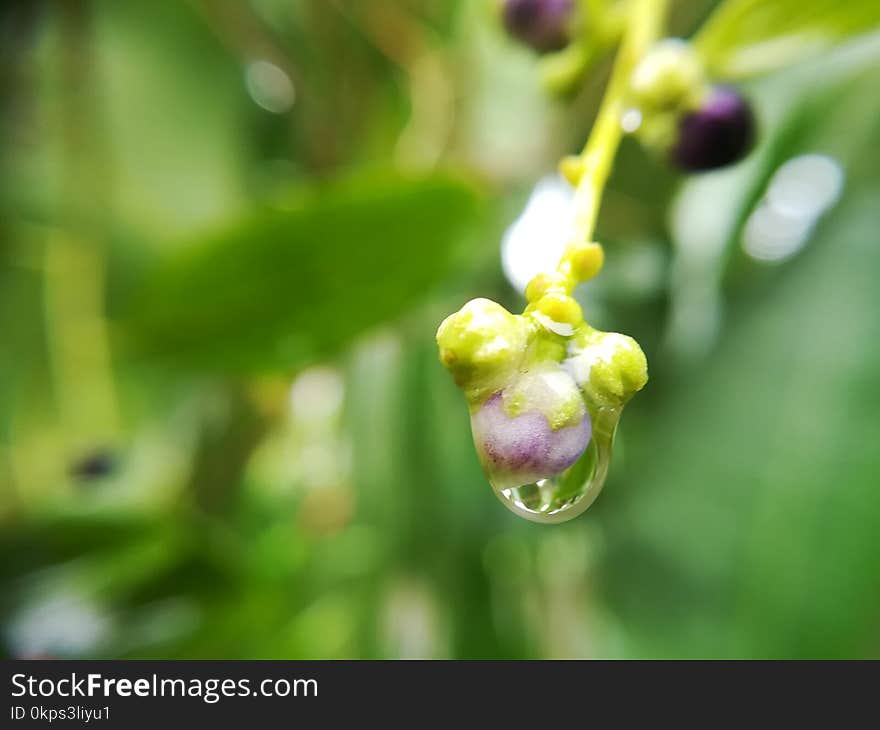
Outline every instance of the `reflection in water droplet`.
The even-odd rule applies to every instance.
[[[477,450],[480,455],[484,472],[496,495],[506,507],[518,515],[532,521],[550,524],[568,521],[584,512],[599,495],[608,472],[615,430],[621,413],[620,409],[600,408],[590,410],[592,432],[587,445],[580,457],[572,464],[558,473],[547,477],[536,479],[526,469],[522,471],[523,483],[517,483],[511,472],[500,468],[485,456],[485,442],[482,423],[472,417],[472,429]]]

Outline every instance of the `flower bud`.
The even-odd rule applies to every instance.
[[[716,87],[698,109],[683,116],[679,122],[678,139],[671,151],[671,158],[674,164],[684,171],[704,171],[719,168],[737,161],[746,155],[753,143],[755,132],[755,121],[750,105],[736,90],[728,87]]]
[[[535,309],[556,323],[568,325],[573,328],[583,322],[583,314],[580,306],[574,298],[562,292],[551,292],[546,294],[536,302]]]
[[[503,7],[503,20],[508,32],[540,53],[544,53],[561,50],[570,42],[569,27],[574,9],[574,0],[505,0]]]
[[[637,343],[627,336],[595,330],[584,322],[579,304],[564,290],[568,279],[557,272],[535,277],[529,286],[530,304],[522,315],[514,315],[493,301],[475,298],[441,323],[437,335],[440,357],[464,392],[470,410],[472,435],[484,471],[496,495],[509,509],[528,519],[541,522],[559,522],[574,517],[590,505],[603,485],[608,468],[614,432],[624,403],[647,381],[647,363]],[[576,254],[590,245],[571,247]]]
[[[601,245],[591,242],[570,245],[565,255],[575,281],[584,282],[596,276],[604,264],[604,252]]]
[[[645,114],[668,111],[677,111],[695,105],[707,88],[703,67],[699,58],[691,45],[681,39],[669,38],[661,41],[648,53],[635,69],[630,80],[630,95],[632,103]]]
[[[550,273],[542,273],[535,276],[528,284],[525,291],[525,296],[530,303],[535,303],[548,293],[553,290],[564,292],[566,285],[566,277],[556,271]]]
[[[472,415],[472,428],[475,444],[484,467],[493,478],[493,482],[497,488],[515,487],[555,476],[574,464],[584,452],[590,442],[592,431],[591,418],[584,409],[574,424],[556,429],[552,428],[544,414],[537,410],[529,411],[511,417],[506,411],[501,393],[495,393]]]

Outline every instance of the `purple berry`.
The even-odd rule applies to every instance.
[[[486,469],[492,473],[505,475],[517,482],[516,486],[530,483],[558,474],[574,464],[584,452],[591,439],[592,428],[589,415],[585,414],[577,424],[553,430],[544,415],[538,412],[529,412],[511,418],[504,410],[501,394],[497,393],[485,402],[472,417],[472,428],[475,442]]]
[[[719,168],[735,162],[744,157],[752,145],[755,131],[755,121],[750,105],[737,91],[728,87],[717,87],[699,109],[684,116],[679,125],[679,139],[671,153],[673,162],[680,168],[687,171],[704,171]]]
[[[77,479],[88,480],[98,479],[109,475],[114,471],[117,465],[117,461],[115,456],[112,452],[101,450],[87,455],[70,466],[70,474]]]
[[[573,11],[573,0],[506,0],[503,9],[503,19],[509,33],[541,53],[560,50],[570,42],[568,25]]]

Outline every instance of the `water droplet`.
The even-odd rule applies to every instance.
[[[471,422],[474,441],[485,474],[496,495],[505,506],[516,514],[531,521],[549,524],[565,522],[583,513],[599,495],[608,472],[614,436],[621,409],[589,407],[583,423],[552,431],[540,414],[532,413],[510,418],[503,414],[500,397],[495,396],[472,416]]]

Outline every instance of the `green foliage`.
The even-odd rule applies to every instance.
[[[365,329],[395,317],[433,285],[448,276],[463,235],[475,223],[476,195],[473,189],[450,178],[436,177],[417,181],[372,179],[320,190],[250,215],[218,232],[170,249],[132,294],[131,310],[122,315],[121,328],[130,335],[135,354],[161,357],[180,365],[218,371],[242,368],[292,368],[338,351],[340,346]]]
[[[873,578],[880,569],[880,549],[871,535],[880,523],[880,503],[872,494],[880,462],[873,444],[878,432],[869,382],[880,367],[880,317],[872,303],[879,249],[871,244],[872,210],[880,193],[876,178],[880,129],[873,120],[863,125],[855,107],[877,118],[864,104],[876,105],[878,38],[875,34],[835,54],[756,85],[752,90],[765,114],[762,144],[751,164],[721,176],[689,182],[681,198],[690,202],[690,218],[679,218],[675,230],[683,238],[706,223],[700,201],[726,199],[729,207],[714,213],[717,223],[701,250],[689,250],[680,239],[679,267],[702,270],[702,284],[691,282],[677,296],[685,302],[691,284],[707,292],[706,280],[725,287],[710,302],[727,298],[729,322],[721,339],[683,384],[669,388],[647,420],[630,433],[626,482],[634,486],[609,517],[609,554],[604,583],[642,650],[654,655],[696,657],[714,656],[811,658],[859,656],[870,639],[880,600]],[[740,250],[743,226],[779,164],[799,154],[828,153],[847,165],[849,191],[843,204],[819,227],[802,256],[781,270],[760,268]],[[638,589],[616,572],[635,562],[646,563]],[[673,609],[689,599],[700,603],[686,615]],[[691,316],[690,325],[700,332],[699,320]]]
[[[880,370],[876,213],[880,204],[880,33],[865,33],[876,21],[876,3],[726,2],[697,38],[715,69],[727,77],[798,61],[744,86],[761,125],[758,147],[740,166],[682,181],[632,142],[623,146],[599,220],[608,265],[576,294],[591,325],[634,335],[646,350],[652,378],[620,425],[607,487],[587,516],[550,528],[521,521],[498,504],[480,470],[460,394],[438,360],[434,335],[441,318],[475,296],[492,297],[513,311],[525,304],[501,277],[496,199],[510,222],[536,179],[583,142],[603,80],[600,72],[569,105],[541,100],[535,59],[510,44],[477,2],[199,3],[70,3],[90,11],[91,22],[70,29],[53,9],[17,43],[3,83],[0,255],[0,653],[87,657],[257,658],[436,657],[876,657],[880,609],[880,515],[877,375]],[[780,164],[806,152],[830,155],[846,174],[843,196],[792,259],[768,265],[748,256],[741,245],[744,228]],[[271,115],[249,98],[245,69],[254,56],[267,56],[291,75],[298,96],[289,113]],[[108,451],[117,467],[105,477],[72,477],[71,464]],[[468,180],[493,180],[488,192]],[[364,170],[397,167],[381,177]]]
[[[855,0],[851,3],[833,0],[724,0],[695,36],[695,43],[712,73],[721,78],[739,78],[772,71],[822,51],[852,35],[869,31],[880,26],[880,6],[872,0]]]

